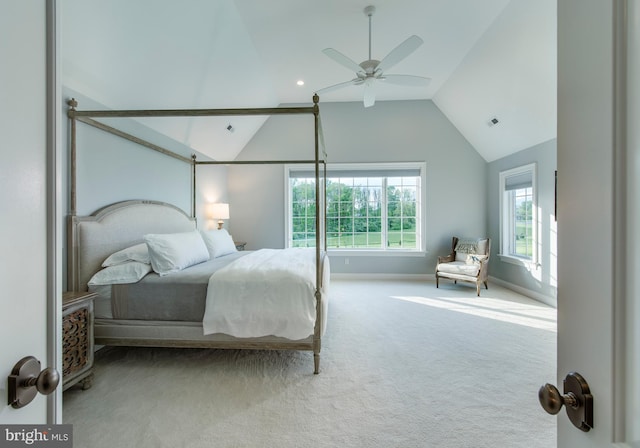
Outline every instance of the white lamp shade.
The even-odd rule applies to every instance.
[[[220,220],[225,219],[229,219],[229,204],[225,203],[215,203],[211,205],[211,218]]]

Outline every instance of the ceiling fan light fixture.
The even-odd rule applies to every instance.
[[[373,59],[371,50],[372,34],[372,17],[376,9],[371,5],[364,8],[363,12],[369,19],[369,58],[359,64],[333,48],[327,48],[323,50],[324,54],[339,64],[354,72],[356,77],[349,81],[340,83],[317,90],[316,94],[322,94],[345,87],[365,84],[365,91],[363,95],[363,102],[366,108],[374,105],[376,96],[375,81],[387,79],[388,83],[405,86],[425,86],[431,79],[418,76],[406,75],[384,75],[385,71],[403,60],[423,44],[423,40],[414,34],[397,46],[381,60]]]

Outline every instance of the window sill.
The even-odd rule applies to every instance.
[[[524,267],[530,270],[537,269],[538,264],[532,260],[529,260],[509,255],[502,254],[498,254],[498,256],[501,260],[501,261],[520,266]]]

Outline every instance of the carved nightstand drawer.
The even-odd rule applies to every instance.
[[[93,293],[85,292],[64,292],[63,298],[63,391],[76,384],[82,382],[83,389],[89,389],[93,378],[94,339],[93,332],[93,299],[97,296]]]

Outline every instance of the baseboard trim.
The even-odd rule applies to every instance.
[[[548,305],[554,308],[557,308],[557,299],[554,297],[548,296],[531,290],[514,284],[495,277],[489,276],[489,281],[506,288],[514,291],[538,301]]]
[[[389,273],[331,273],[331,279],[342,280],[413,280],[418,281],[431,280],[435,281],[435,274],[411,274]]]

